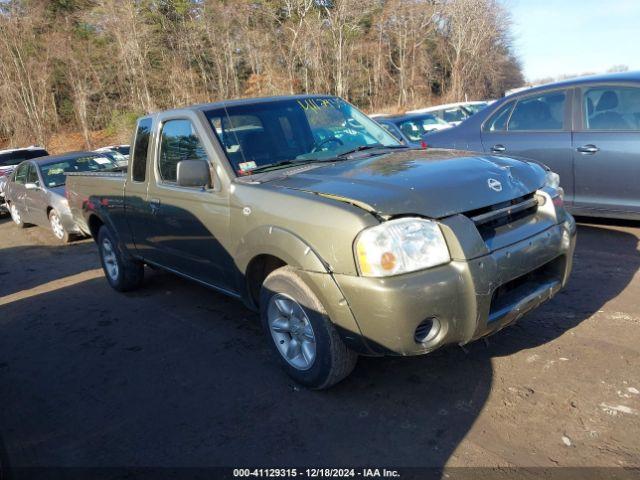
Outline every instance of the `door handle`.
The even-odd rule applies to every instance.
[[[500,144],[495,144],[491,149],[492,152],[497,153],[503,152],[506,151],[506,147],[504,145]]]
[[[593,154],[597,153],[600,149],[596,146],[591,144],[589,144],[577,148],[576,150],[581,153],[584,154]]]

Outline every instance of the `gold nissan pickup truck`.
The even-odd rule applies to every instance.
[[[565,211],[558,176],[539,164],[520,159],[460,151],[408,148],[372,120],[340,97],[307,95],[227,101],[162,112],[140,118],[134,135],[128,172],[68,174],[66,195],[73,214],[81,229],[96,240],[106,279],[115,290],[128,291],[142,285],[145,265],[161,268],[242,300],[248,307],[259,311],[266,335],[284,369],[299,383],[318,389],[331,386],[351,373],[358,355],[422,355],[448,344],[463,344],[498,331],[552,297],[565,284],[571,271],[576,231],[574,219]]]

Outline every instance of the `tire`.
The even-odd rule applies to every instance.
[[[22,221],[22,218],[16,206],[12,203],[8,205],[9,209],[10,215],[15,225],[19,228],[25,228],[26,224]]]
[[[280,363],[289,376],[302,385],[314,389],[326,389],[346,378],[352,371],[357,361],[357,354],[346,347],[328,316],[322,304],[307,285],[295,272],[293,268],[285,266],[273,271],[265,280],[260,293],[260,306],[261,320],[270,344]],[[313,350],[314,355],[309,354]]]
[[[71,239],[71,237],[62,224],[60,216],[58,212],[53,208],[49,213],[49,219],[50,225],[52,232],[56,239],[63,243],[68,243]]]
[[[118,291],[123,292],[134,290],[142,284],[144,277],[144,263],[134,259],[129,255],[121,250],[113,235],[105,225],[99,228],[98,237],[98,246],[101,263],[107,280],[111,287]]]

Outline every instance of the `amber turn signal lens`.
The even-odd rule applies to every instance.
[[[380,263],[383,269],[386,270],[393,270],[396,264],[396,258],[394,254],[390,252],[385,252],[381,257],[381,259]]]

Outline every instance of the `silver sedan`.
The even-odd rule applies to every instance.
[[[77,172],[117,170],[119,166],[112,159],[94,152],[74,152],[55,156],[48,156],[22,162],[15,170],[7,182],[5,194],[7,205],[14,223],[21,228],[30,224],[50,227],[55,237],[62,242],[68,242],[73,236],[82,234],[80,230],[73,219],[65,195],[66,173]]]

